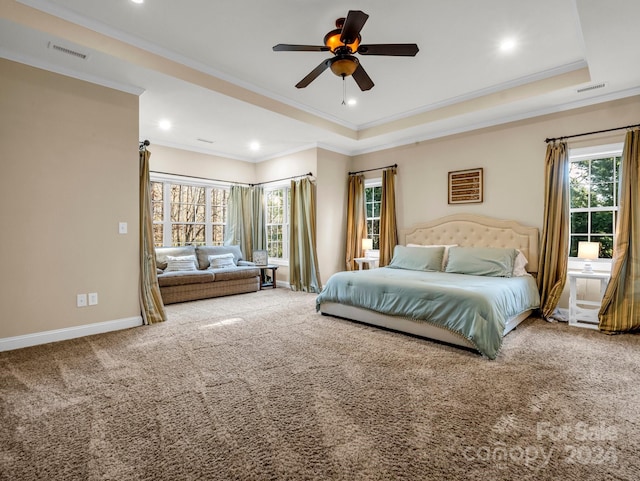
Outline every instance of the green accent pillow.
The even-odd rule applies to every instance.
[[[517,250],[512,248],[491,248],[469,247],[453,247],[449,249],[448,261],[445,272],[483,276],[500,277],[512,277],[514,264],[517,254]]]
[[[443,246],[437,247],[408,247],[400,245],[396,245],[394,249],[394,255],[388,267],[401,269],[425,271],[440,271],[442,267],[442,263],[445,249]]]

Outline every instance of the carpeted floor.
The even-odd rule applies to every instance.
[[[0,480],[22,481],[39,480],[454,480],[636,480],[640,478],[640,339],[638,335],[611,336],[531,318],[508,336],[496,362],[465,350],[317,314],[314,308],[315,296],[278,289],[236,296],[168,306],[167,323],[8,352],[0,354]]]

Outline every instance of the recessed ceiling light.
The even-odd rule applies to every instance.
[[[347,101],[347,105],[351,106],[355,106],[357,104],[357,100],[353,98],[352,98]]]
[[[171,123],[169,120],[163,119],[164,120],[160,120],[158,124],[159,128],[166,131],[171,129],[172,124]]]
[[[509,52],[514,50],[516,46],[516,40],[513,38],[504,38],[500,44],[500,50],[503,52]]]
[[[144,3],[144,0],[131,0],[133,3],[140,4]]]
[[[260,143],[256,141],[252,141],[249,145],[249,148],[253,151],[258,151],[260,148]]]

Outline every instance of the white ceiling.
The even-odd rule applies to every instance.
[[[140,137],[155,143],[249,161],[257,161],[315,146],[353,155],[504,122],[640,94],[640,27],[640,0],[401,0],[351,0],[245,0],[146,0],[142,5],[126,0],[23,0],[0,3],[0,56],[138,94],[140,98]],[[371,16],[361,31],[362,43],[417,43],[420,49],[416,57],[359,56],[376,87],[362,93],[351,78],[346,79],[347,98],[357,99],[355,107],[342,106],[343,82],[328,70],[303,90],[293,86],[331,53],[271,51],[277,43],[321,45],[324,36],[349,9],[362,10]],[[88,54],[85,61],[47,47],[50,43]],[[499,43],[509,36],[518,44],[511,53],[500,52]],[[172,130],[163,132],[157,124],[162,118],[172,121]],[[605,87],[578,93],[577,89],[605,81]],[[248,149],[252,140],[261,143],[259,152]]]

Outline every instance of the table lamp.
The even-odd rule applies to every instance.
[[[592,267],[591,260],[597,259],[599,256],[600,242],[578,242],[578,258],[586,260],[585,261],[582,273],[593,273],[593,269]]]
[[[367,257],[367,253],[368,251],[373,249],[373,239],[365,238],[363,239],[362,240],[362,248],[364,252],[365,257]]]

